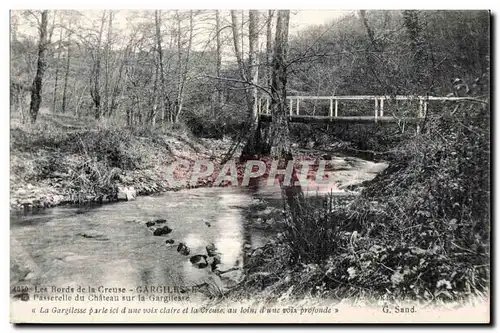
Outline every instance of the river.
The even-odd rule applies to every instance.
[[[130,290],[142,285],[179,285],[188,286],[206,284],[222,285],[219,275],[213,273],[209,266],[205,268],[198,268],[188,259],[194,255],[207,255],[206,246],[212,243],[220,254],[220,264],[217,268],[221,271],[235,269],[231,273],[224,274],[224,278],[234,282],[241,278],[241,269],[244,263],[244,252],[264,245],[270,235],[268,231],[252,227],[252,223],[248,223],[248,210],[253,209],[255,201],[265,200],[266,204],[277,208],[281,205],[279,188],[262,186],[258,189],[238,188],[202,188],[163,193],[159,195],[138,197],[135,201],[83,207],[62,206],[44,210],[35,214],[11,213],[10,244],[11,256],[11,286],[27,284],[65,287],[83,285],[121,286]],[[339,195],[345,194],[343,187],[371,179],[386,167],[386,163],[376,163],[352,158],[334,158],[332,163],[338,163],[334,184],[328,188],[322,187],[320,192],[333,192]],[[158,219],[165,219],[166,223],[172,230],[168,235],[156,236],[144,223]],[[176,250],[180,241],[190,249],[189,255],[183,255]],[[318,192],[313,187],[305,191]],[[166,240],[173,240],[173,244],[167,244]]]

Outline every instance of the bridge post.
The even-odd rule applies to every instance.
[[[335,99],[335,117],[338,117],[338,101],[339,100]]]
[[[384,115],[384,97],[381,97],[380,100],[380,116],[383,117]]]
[[[378,100],[376,96],[374,99],[374,108],[375,122],[377,122],[378,112]]]
[[[418,116],[417,116],[419,119],[422,118],[423,108],[423,100],[424,99],[420,98],[419,99]],[[416,134],[419,134],[420,132],[420,125],[421,124],[417,123],[416,132]]]
[[[297,99],[296,111],[296,115],[299,115],[299,107],[300,101],[301,100]]]
[[[289,101],[289,115],[292,116],[293,112],[293,99],[290,98]]]
[[[266,100],[266,114],[269,114],[270,112],[269,108],[270,106],[270,100],[268,97]]]
[[[329,117],[332,118],[333,116],[333,99],[330,99],[330,104],[329,113]]]

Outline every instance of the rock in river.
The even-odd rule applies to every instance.
[[[167,244],[174,244],[175,243],[174,239],[169,239],[164,242]]]
[[[153,235],[156,236],[161,236],[169,234],[173,230],[170,227],[166,226],[162,227],[161,227],[154,230]]]
[[[179,243],[178,247],[177,248],[177,252],[178,252],[183,255],[189,255],[190,251],[190,249],[183,243]]]
[[[213,243],[206,246],[206,250],[209,257],[213,259],[211,261],[212,269],[214,271],[221,262],[221,255]]]
[[[212,257],[217,255],[219,254],[214,244],[212,243],[208,245],[207,244],[206,249],[208,256]]]
[[[155,225],[155,222],[149,221],[150,222],[146,222],[146,226],[149,227],[151,227]]]
[[[165,223],[166,223],[167,220],[165,219],[156,219],[154,222],[158,224]]]
[[[208,266],[207,257],[206,255],[195,255],[190,258],[190,262],[196,267],[202,269],[207,267]]]

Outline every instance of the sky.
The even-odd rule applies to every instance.
[[[353,10],[292,10],[290,18],[290,34],[294,34],[301,29],[311,25],[323,24],[347,14],[353,12]],[[122,10],[115,16],[113,24],[117,27],[126,27],[126,16],[130,16],[130,12],[126,10]],[[100,12],[95,10],[82,10],[81,12],[87,17],[98,20],[100,16]],[[20,26],[19,29],[20,33],[36,34],[36,30],[27,26]],[[266,10],[262,10],[263,14]]]
[[[345,15],[352,13],[354,10],[291,10],[289,31],[292,36],[302,29],[312,25],[317,25],[326,24]],[[129,27],[130,19],[135,23],[146,22],[143,16],[145,9],[140,9],[139,12],[124,10],[115,11],[113,19],[113,29],[115,32],[120,31],[122,36],[127,35],[131,31]],[[214,32],[214,21],[208,12],[208,22],[195,22],[196,26],[202,27],[201,33],[196,33],[193,43],[193,50],[200,51],[205,51],[208,45],[207,41],[212,40],[211,44],[213,47],[213,38],[211,34]],[[84,17],[80,19],[78,25],[89,28],[94,24],[96,30],[98,26],[102,15],[102,10],[80,10]],[[223,48],[222,53],[223,63],[226,64],[235,60],[234,51],[231,45],[227,38],[231,38],[231,30],[225,28],[222,39],[226,38],[226,43]],[[36,39],[38,38],[38,31],[33,25],[29,25],[27,20],[24,18],[19,22],[18,33],[29,35]],[[259,48],[262,52],[265,48],[265,29],[261,29],[262,34],[259,40]],[[265,25],[265,16],[267,10],[261,9],[260,27]],[[221,17],[229,22],[229,10],[221,10]],[[114,45],[117,46],[122,42],[127,42],[128,38],[121,38],[115,40]],[[248,37],[242,39],[244,51],[248,50]],[[58,38],[58,30],[53,33],[53,42]],[[147,14],[148,19],[154,20],[153,12],[151,9],[151,15]],[[35,18],[32,14],[27,19],[35,23]],[[164,18],[163,25],[170,23],[168,18]],[[246,18],[248,15],[248,10],[244,10]],[[49,23],[52,23],[52,16],[49,16]],[[188,20],[184,20],[183,25],[187,25]],[[164,39],[164,43],[168,42],[168,37]],[[168,17],[169,13],[163,13]],[[106,39],[106,33],[102,38]],[[239,16],[240,21],[241,23],[241,16]],[[241,13],[240,9],[237,13]],[[165,25],[163,29],[167,29]]]
[[[290,21],[290,32],[291,34],[295,33],[302,28],[306,27],[310,25],[314,25],[327,23],[332,20],[353,12],[353,10],[303,10],[299,11],[292,11]]]

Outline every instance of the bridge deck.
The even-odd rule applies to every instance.
[[[408,123],[417,123],[423,120],[423,118],[413,117],[409,117],[399,118],[387,116],[381,116],[377,117],[371,116],[346,116],[334,117],[322,116],[300,115],[294,115],[288,116],[290,122],[303,123],[371,123],[375,122],[388,123],[393,123],[401,121]],[[271,122],[273,117],[269,114],[259,114],[260,121],[265,122]]]
[[[460,101],[466,101],[471,99],[466,97],[409,96],[378,96],[367,95],[363,96],[287,96],[287,114],[291,122],[310,123],[367,123],[374,122],[389,123],[393,122],[418,123],[424,119],[428,109],[429,102]],[[259,120],[265,122],[273,121],[270,112],[270,98],[266,97],[261,97],[257,100]],[[371,111],[366,109],[366,103],[364,108],[358,109],[359,103],[370,102],[373,104]],[[394,109],[394,103],[402,102],[406,103],[405,107],[398,107]],[[344,103],[358,103],[353,106],[346,107]],[[392,112],[388,112],[387,108],[393,108]],[[357,110],[353,116],[352,109]],[[315,103],[311,109],[311,102]],[[318,103],[323,103],[321,108]],[[402,110],[407,110],[403,114]]]

